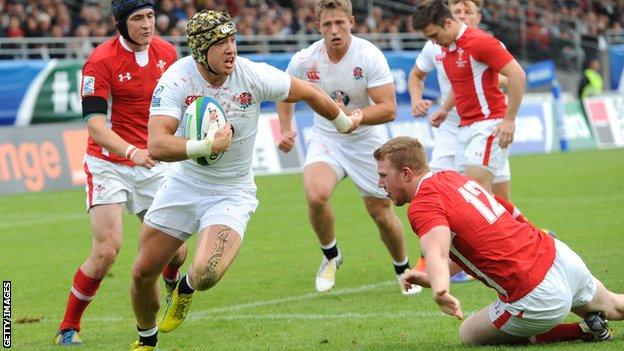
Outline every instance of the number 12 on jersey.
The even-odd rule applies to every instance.
[[[458,189],[459,192],[467,202],[474,206],[477,211],[484,217],[489,224],[493,224],[505,211],[505,209],[502,205],[498,203],[494,197],[480,185],[474,181],[470,180]],[[487,200],[487,204],[482,201],[479,197],[480,194],[484,195]]]

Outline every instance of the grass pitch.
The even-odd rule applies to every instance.
[[[458,338],[459,322],[439,312],[427,289],[417,296],[405,297],[400,294],[390,259],[354,187],[348,180],[339,186],[332,202],[336,215],[337,236],[345,261],[338,272],[336,288],[330,293],[319,294],[314,291],[314,277],[322,255],[307,219],[301,176],[296,174],[257,178],[260,206],[250,222],[239,257],[216,288],[197,294],[187,321],[178,329],[168,334],[160,334],[159,350],[402,350],[463,349]],[[88,254],[91,241],[82,190],[0,197],[0,278],[12,281],[13,348],[17,350],[54,350],[53,338],[61,318],[74,272]],[[560,238],[580,254],[595,275],[613,291],[624,292],[624,270],[621,257],[624,250],[624,150],[608,150],[512,157],[513,200],[532,221],[558,233]],[[137,248],[138,220],[126,214],[124,245],[116,263],[86,312],[82,324],[83,350],[127,350],[136,336],[129,294],[130,270]],[[459,298],[466,314],[484,307],[495,298],[494,292],[477,282],[452,286],[453,294]],[[530,346],[526,349],[553,350],[624,349],[624,322],[614,322],[615,341],[599,344],[571,343],[543,346]],[[419,253],[417,240],[405,222],[408,244],[412,265]],[[405,208],[397,208],[397,213],[405,220]]]

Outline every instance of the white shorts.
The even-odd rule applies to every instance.
[[[84,188],[87,194],[86,203],[87,213],[93,206],[105,204],[125,203],[127,210],[135,215],[148,209],[152,202],[155,194],[166,174],[168,169],[168,164],[159,162],[151,169],[139,166],[133,167],[104,160],[87,154],[84,160],[84,168],[87,175],[87,182]]]
[[[243,238],[247,224],[258,205],[255,185],[227,185],[201,182],[186,175],[172,170],[167,176],[156,194],[152,205],[145,216],[145,223],[165,233],[184,241],[191,237],[194,233],[213,225],[225,225],[233,229]]]
[[[431,158],[429,165],[433,172],[450,169],[455,170],[455,155],[458,149],[458,136],[459,128],[456,124],[446,121],[444,121],[437,130],[434,141],[434,146],[432,151]]]
[[[384,190],[378,187],[377,164],[373,156],[374,151],[380,146],[387,141],[387,137],[377,134],[362,139],[353,141],[343,142],[315,133],[309,141],[304,167],[316,162],[321,162],[326,163],[332,167],[341,181],[347,175],[354,181],[362,197],[367,197],[386,198],[387,194]]]
[[[435,136],[434,146],[432,151],[431,158],[429,165],[433,172],[450,169],[456,170],[455,156],[458,152],[459,144],[458,140],[459,128],[456,124],[444,121],[439,127]],[[510,166],[507,158],[502,168],[495,169],[495,177],[493,181],[494,184],[510,181],[511,179]],[[465,172],[465,165],[462,169],[456,169],[461,173]]]
[[[502,119],[494,119],[476,122],[469,125],[460,127],[458,135],[458,147],[456,157],[456,169],[460,172],[464,172],[467,166],[473,166],[482,167],[487,169],[495,175],[497,170],[503,167],[508,159],[510,147],[504,149],[499,146],[499,136],[493,137],[494,129],[502,122]]]
[[[489,318],[495,326],[507,334],[520,337],[526,337],[543,334],[566,319],[571,309],[589,303],[593,298],[596,291],[596,281],[580,257],[564,243],[555,239],[556,256],[552,266],[541,283],[528,294],[519,300],[511,303],[504,303],[498,299],[489,306]]]

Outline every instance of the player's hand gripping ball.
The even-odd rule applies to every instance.
[[[225,112],[221,104],[212,97],[204,96],[196,99],[187,107],[183,118],[185,125],[184,136],[190,140],[202,140],[208,137],[213,138],[216,132],[224,127],[227,121]],[[222,157],[223,152],[218,153],[214,153],[209,156],[201,157],[194,159],[198,164],[206,166],[214,164]]]

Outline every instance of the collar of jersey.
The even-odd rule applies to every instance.
[[[453,43],[448,47],[448,51],[453,51],[457,49],[457,47],[456,43],[463,35],[467,29],[468,28],[466,24],[462,22],[461,23],[460,30],[457,35]]]
[[[415,195],[417,194],[423,181],[433,176],[433,174],[430,170],[429,172],[425,174],[419,182],[417,186],[416,192]]]
[[[147,49],[143,51],[138,52],[134,52],[128,45],[125,39],[123,36],[119,36],[120,42],[123,48],[132,53],[138,54],[145,53],[149,50],[149,44]]]

